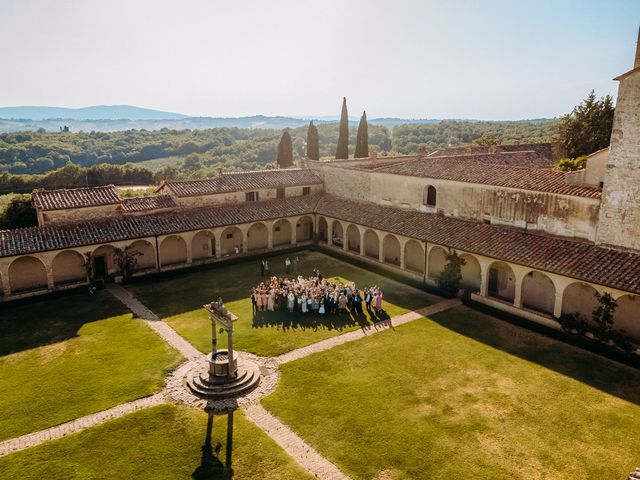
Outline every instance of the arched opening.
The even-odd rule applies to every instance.
[[[462,276],[460,284],[461,288],[474,292],[478,292],[480,290],[481,278],[481,267],[475,256],[468,254],[463,254],[459,256],[466,262],[461,268],[461,274]]]
[[[268,246],[268,229],[265,224],[261,223],[254,223],[249,229],[247,233],[247,247],[248,251],[250,251],[262,249],[266,249]]]
[[[423,205],[429,207],[436,207],[436,202],[437,192],[435,186],[429,185],[423,189]]]
[[[85,257],[77,251],[71,250],[67,250],[59,253],[55,256],[52,262],[52,272],[55,286],[84,282],[87,282],[87,273],[85,265]]]
[[[150,242],[143,240],[139,240],[134,242],[130,245],[129,250],[134,252],[137,254],[136,259],[136,263],[134,267],[134,272],[138,272],[156,269],[156,254],[154,246]]]
[[[614,328],[625,331],[630,337],[636,341],[640,341],[640,296],[634,295],[623,295],[616,300],[618,306],[614,313]]]
[[[172,235],[163,240],[160,245],[160,261],[162,267],[166,266],[187,263],[187,246],[185,240],[180,236],[176,235]]]
[[[424,274],[425,258],[424,254],[424,250],[421,244],[417,241],[412,239],[408,241],[405,245],[405,269],[412,271],[417,273]]]
[[[401,249],[399,240],[396,236],[391,234],[387,234],[383,240],[383,254],[384,262],[390,264],[400,266]]]
[[[522,302],[524,307],[533,310],[549,315],[553,315],[555,300],[555,286],[550,278],[546,275],[538,271],[530,271],[524,278],[522,282]]]
[[[339,246],[342,246],[344,241],[344,234],[342,225],[339,221],[335,220],[332,225],[332,243]]]
[[[5,292],[4,291],[4,283],[2,282],[6,281],[3,279],[3,276],[0,272],[0,296],[3,296]]]
[[[195,261],[207,259],[215,256],[215,240],[213,232],[206,230],[197,233],[192,239],[192,260]]]
[[[29,256],[24,256],[15,260],[10,264],[8,272],[9,276],[9,283],[13,294],[44,289],[48,287],[46,268],[42,261],[35,257]]]
[[[378,260],[379,260],[379,254],[380,244],[378,236],[375,231],[369,229],[365,231],[363,238],[364,250],[365,256]]]
[[[95,279],[106,279],[108,276],[117,272],[118,268],[116,264],[116,249],[111,245],[102,245],[92,252],[91,257],[92,257],[94,276]]]
[[[488,295],[491,297],[506,301],[513,303],[515,296],[515,274],[509,265],[503,262],[495,262],[489,267],[488,276]]]
[[[347,249],[353,252],[360,253],[360,245],[361,241],[360,236],[360,232],[356,225],[350,224],[347,229]]]
[[[584,317],[584,319],[590,322],[592,321],[592,312],[599,304],[596,296],[597,290],[590,285],[580,282],[575,282],[566,287],[563,294],[562,311],[563,314],[572,314],[577,313]]]
[[[320,217],[318,221],[318,233],[319,241],[322,242],[326,243],[328,240],[328,225],[326,220],[324,217]]]
[[[237,253],[242,253],[243,249],[243,240],[242,231],[237,227],[230,227],[225,229],[222,233],[220,238],[221,250],[221,255],[226,256]]]
[[[445,249],[439,246],[434,246],[429,250],[428,267],[428,277],[434,279],[439,278],[445,267],[447,262]]]
[[[273,224],[273,246],[278,246],[291,245],[291,240],[292,232],[291,223],[285,219],[281,219]]]
[[[305,215],[296,222],[296,242],[304,242],[309,241],[313,239],[313,222],[311,218]]]

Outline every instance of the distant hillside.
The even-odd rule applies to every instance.
[[[30,106],[0,107],[0,118],[5,119],[25,119],[37,121],[48,119],[93,120],[115,120],[122,119],[155,120],[169,119],[174,120],[186,118],[186,115],[143,108],[127,105],[101,105],[82,108],[73,108],[38,106]]]

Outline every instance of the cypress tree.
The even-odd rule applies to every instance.
[[[369,156],[368,137],[368,126],[366,114],[366,111],[364,111],[361,117],[357,132],[355,152],[354,158],[365,158]]]
[[[307,142],[306,153],[308,158],[314,160],[319,160],[319,139],[317,127],[313,123],[313,121],[311,121],[308,128],[307,135]]]
[[[339,128],[339,134],[335,158],[338,159],[348,159],[349,132],[348,119],[348,115],[346,103],[346,97],[343,97],[343,101],[340,121]]]
[[[288,168],[293,166],[293,153],[292,140],[289,133],[286,129],[283,133],[278,145],[277,154],[277,162],[280,168]]]

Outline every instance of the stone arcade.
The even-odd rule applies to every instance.
[[[360,259],[426,285],[433,285],[444,268],[446,249],[453,248],[467,261],[462,271],[462,285],[474,300],[558,329],[560,314],[577,312],[589,317],[596,303],[595,293],[609,292],[616,300],[615,327],[626,331],[640,343],[640,129],[640,55],[633,69],[617,78],[620,84],[610,148],[589,156],[585,170],[569,173],[554,171],[551,145],[501,145],[493,147],[454,148],[399,157],[384,157],[324,162],[305,160],[299,168],[221,174],[209,179],[164,182],[153,196],[122,200],[113,186],[34,192],[33,197],[38,213],[39,227],[0,231],[0,300],[6,301],[88,284],[88,272],[107,281],[119,275],[118,256],[130,249],[138,254],[133,276],[138,276],[308,245]]]

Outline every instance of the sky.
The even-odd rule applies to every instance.
[[[200,116],[241,116],[258,114],[308,117],[339,115],[342,97],[346,96],[351,116],[366,109],[368,117],[514,119],[552,117],[566,114],[594,88],[597,95],[616,94],[617,84],[612,78],[632,68],[640,18],[640,0],[315,0],[108,0],[0,0],[0,106],[37,105],[72,107],[124,104]]]

